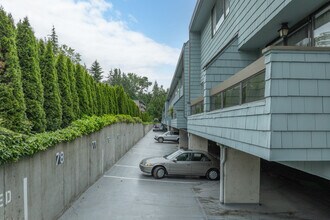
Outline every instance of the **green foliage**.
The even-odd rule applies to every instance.
[[[53,25],[51,33],[49,40],[52,44],[53,52],[56,56],[59,52],[59,50],[58,37],[55,30],[55,28]]]
[[[87,87],[85,79],[85,75],[83,67],[79,64],[77,64],[75,70],[76,86],[79,102],[80,116],[83,115],[89,115],[90,111],[89,110],[89,101],[87,91]]]
[[[74,71],[74,66],[71,60],[68,57],[67,61],[67,65],[69,84],[72,101],[72,105],[73,109],[74,119],[78,119],[80,116],[79,99],[76,86],[76,81]]]
[[[129,96],[132,99],[141,99],[141,96],[146,93],[148,89],[152,84],[152,83],[148,81],[148,77],[143,76],[143,77],[139,76],[134,73],[127,73],[129,74],[122,73],[120,69],[109,70],[108,80],[106,81],[109,85],[116,86],[114,85],[122,86],[124,90]]]
[[[63,54],[60,54],[57,59],[56,65],[56,69],[58,76],[58,82],[60,90],[61,101],[62,109],[62,127],[66,127],[67,126],[73,121],[74,117],[73,109],[72,98],[70,90],[70,85],[68,77],[68,71],[66,61],[66,59]]]
[[[46,131],[52,131],[56,130],[60,128],[62,123],[62,110],[60,94],[57,75],[55,65],[55,58],[53,53],[52,42],[48,41],[45,49],[43,55],[39,58],[41,63],[39,63],[41,71],[42,81],[44,88],[44,110],[46,114]],[[40,49],[43,46],[39,46]],[[39,43],[40,45],[44,43]]]
[[[32,125],[31,131],[37,133],[45,131],[46,127],[46,118],[45,113],[43,107],[44,101],[43,86],[41,80],[40,70],[38,61],[38,51],[36,39],[33,32],[31,27],[27,18],[23,18],[25,19],[17,24],[17,49],[22,76],[23,88],[26,106],[26,114]]]
[[[115,123],[142,123],[140,118],[133,117],[126,115],[104,115],[100,117],[96,116],[85,117],[82,119],[74,121],[71,125],[63,129],[50,132],[46,132],[32,135],[28,136],[13,132],[4,128],[0,127],[0,165],[5,163],[18,161],[21,157],[30,156],[40,151],[43,151],[59,143],[64,142],[68,142],[73,140],[77,138],[100,130],[105,127]]]
[[[29,132],[29,123],[27,120],[25,112],[26,109],[23,91],[21,77],[21,72],[19,64],[15,39],[16,35],[12,18],[7,15],[3,8],[0,8],[0,104],[0,119],[2,119],[2,125],[7,128],[19,132]]]
[[[96,60],[95,60],[92,65],[89,72],[90,72],[90,73],[94,79],[95,81],[99,82],[101,81],[103,77],[102,75],[103,71],[98,61]]]
[[[84,70],[84,78],[86,86],[87,95],[88,101],[88,106],[89,112],[88,110],[88,115],[93,115],[94,113],[94,108],[93,104],[94,104],[92,93],[91,82],[90,77],[91,79],[91,76],[87,74],[87,72],[85,68]]]
[[[150,114],[152,118],[156,118],[160,120],[162,117],[162,113],[166,99],[167,95],[167,91],[164,90],[162,85],[159,88],[157,81],[155,81],[152,92],[152,97],[147,108],[148,113]]]

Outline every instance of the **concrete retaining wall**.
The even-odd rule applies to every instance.
[[[82,193],[92,184],[97,180],[136,143],[151,129],[151,125],[132,124],[118,123],[103,129],[90,135],[79,138],[71,142],[58,144],[44,152],[40,152],[32,157],[21,159],[19,162],[5,165],[0,167],[0,219],[31,219],[35,220],[42,219],[57,219],[70,205]]]

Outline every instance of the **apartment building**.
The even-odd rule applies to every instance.
[[[221,151],[220,182],[220,200],[224,203],[259,203],[260,177],[260,158],[269,161],[273,161],[330,180],[330,5],[328,0],[261,0],[251,1],[229,0],[198,0],[189,26],[189,42],[184,45],[173,79],[164,114],[173,112],[172,119],[167,123],[182,130],[185,121],[188,134],[188,147],[207,150],[210,142],[216,142]]]

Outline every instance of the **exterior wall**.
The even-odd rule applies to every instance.
[[[239,47],[250,38],[268,22],[273,19],[275,15],[287,5],[291,1],[287,0],[267,1],[250,1],[230,0],[230,12],[219,29],[212,38],[211,28],[211,15],[209,18],[201,34],[201,66],[204,67],[218,52],[222,48],[239,32],[238,45]]]
[[[171,120],[169,125],[177,129],[187,129],[187,109],[188,91],[189,87],[188,83],[189,75],[189,41],[183,45],[182,52],[182,57],[180,54],[179,63],[177,69],[175,73],[172,81],[171,88],[175,88],[168,96],[169,100],[168,102],[170,107],[173,107],[176,113],[176,117],[172,119],[168,112],[166,114]]]
[[[201,34],[197,33],[190,32],[189,42],[190,48],[189,52],[190,56],[189,60],[190,62],[189,67],[190,65],[189,76],[189,100],[190,102],[195,99],[201,96],[202,96],[201,75],[200,77],[201,71],[201,61],[200,63],[201,57],[201,48],[200,50],[201,40],[200,35]]]
[[[202,137],[189,133],[188,138],[189,142],[188,147],[189,149],[202,150],[207,152],[208,150],[208,140]]]
[[[189,70],[190,72],[189,59],[190,55],[189,51],[190,49],[190,45],[189,40],[184,46],[183,62],[184,70],[182,78],[183,79],[184,99],[184,113],[185,118],[189,115],[190,115],[189,95]],[[187,126],[188,125],[185,125],[185,129]]]
[[[103,129],[90,135],[81,137],[71,142],[59,144],[42,152],[38,153],[32,157],[23,158],[19,162],[4,165],[0,167],[0,219],[26,219],[25,214],[30,219],[57,219],[66,208],[76,199],[108,169],[126,153],[138,140],[144,136],[145,132],[150,130],[151,126],[144,126],[140,124],[125,124],[121,123],[110,126]],[[60,152],[64,152],[64,161],[61,165],[56,165],[55,155]],[[24,181],[25,177],[27,185],[26,191],[24,191]],[[92,141],[96,141],[95,149],[92,146]]]
[[[270,109],[270,103],[266,100],[263,100],[255,102],[249,103],[239,106],[235,106],[223,109],[191,116],[188,117],[188,132],[213,141],[257,156],[265,159],[269,159],[269,155],[271,136],[270,128],[271,124]]]
[[[210,89],[211,89],[220,83],[226,80],[253,62],[259,57],[259,53],[247,52],[243,52],[238,50],[238,40],[236,36],[235,38],[227,47],[206,69],[203,73],[204,91],[204,111],[208,112],[210,109]]]
[[[272,150],[270,159],[276,161],[292,161],[296,160],[309,161],[330,161],[330,50],[319,51],[322,49],[309,50],[305,49],[297,50],[284,48],[271,50],[265,53],[266,71],[266,97],[270,98],[271,106],[271,148]]]

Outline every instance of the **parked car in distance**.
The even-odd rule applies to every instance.
[[[172,131],[168,131],[160,135],[157,135],[153,138],[156,140],[161,143],[165,141],[174,141],[179,142],[179,132]]]
[[[156,125],[158,124],[154,125],[153,130],[154,131],[167,131],[167,129],[165,125],[164,124]]]
[[[211,180],[215,180],[219,179],[220,174],[219,173],[220,161],[208,153],[203,151],[197,150],[185,150],[181,149],[162,157],[157,157],[147,158],[142,160],[139,165],[141,171],[148,174],[152,175],[154,178],[159,179],[164,177],[167,175],[186,175],[205,176]]]

